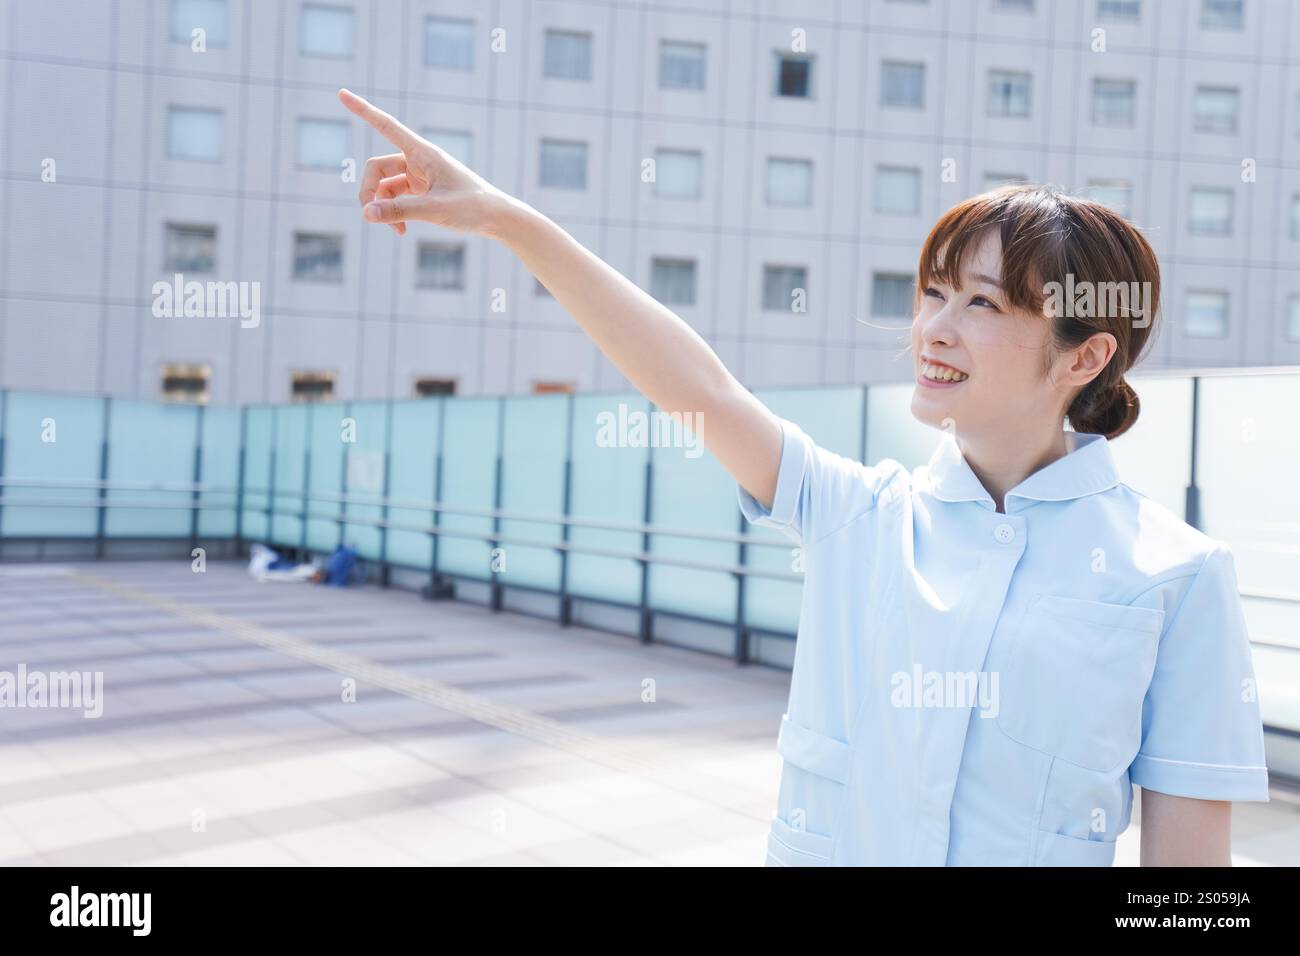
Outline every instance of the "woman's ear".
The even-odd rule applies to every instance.
[[[1084,342],[1073,350],[1074,360],[1067,372],[1069,383],[1078,387],[1084,386],[1102,372],[1117,351],[1117,342],[1113,334],[1106,332],[1096,332]]]

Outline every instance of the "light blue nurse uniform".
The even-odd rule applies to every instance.
[[[777,743],[784,764],[766,858],[769,865],[1112,865],[1116,838],[1130,823],[1133,784],[1164,793],[1207,800],[1268,801],[1263,729],[1232,551],[1120,482],[1106,437],[1066,431],[1068,453],[1011,489],[1002,514],[946,432],[927,465],[909,472],[893,459],[867,466],[817,446],[797,425],[782,418],[783,448],[771,510],[739,488],[741,510],[751,522],[784,531],[801,548],[805,578],[790,694]]]

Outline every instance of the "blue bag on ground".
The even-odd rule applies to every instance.
[[[339,546],[330,556],[324,568],[324,584],[334,586],[348,586],[356,572],[357,558],[356,549],[349,546]]]

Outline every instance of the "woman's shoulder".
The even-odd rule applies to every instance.
[[[1219,554],[1222,562],[1230,566],[1233,561],[1232,551],[1227,543],[1195,527],[1168,506],[1122,482],[1116,489],[1130,514],[1127,522],[1132,534],[1134,564],[1149,571],[1152,581],[1194,576],[1199,573],[1213,555]]]

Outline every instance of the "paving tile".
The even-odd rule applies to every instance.
[[[200,583],[185,562],[70,563],[67,568],[182,606],[164,608],[69,577],[22,577],[0,568],[0,658],[104,671],[105,716],[94,722],[59,710],[0,713],[0,865],[600,865],[604,866],[761,865],[781,765],[774,746],[788,687],[788,674],[773,668],[743,668],[696,652],[453,602],[429,603],[408,592],[258,585],[235,563],[211,562]],[[1242,865],[1273,865],[1300,860],[1300,806],[1280,800],[1237,806],[1233,857]],[[191,614],[208,612],[282,636],[318,656],[261,646],[236,629]],[[343,672],[341,654],[363,659],[403,678],[399,686],[369,671],[363,680]],[[1136,865],[1140,838],[1135,826],[1121,837],[1116,865]],[[643,678],[655,678],[657,701],[641,700]],[[207,813],[206,831],[193,832],[194,809]],[[341,689],[354,678],[357,700],[344,703]]]

